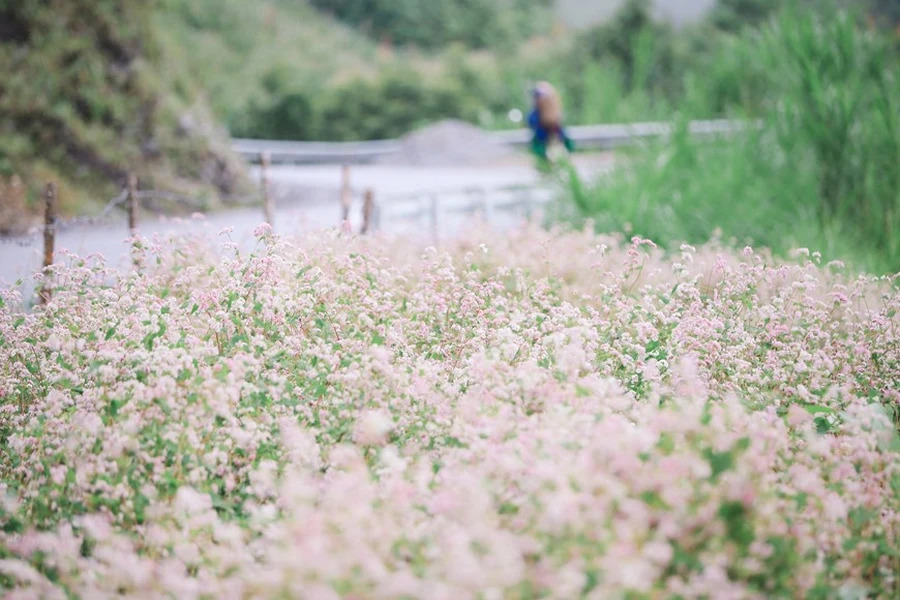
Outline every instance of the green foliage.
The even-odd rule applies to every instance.
[[[137,171],[145,184],[182,191],[194,186],[224,190],[235,183],[236,170],[225,152],[213,148],[211,141],[178,129],[183,107],[195,100],[189,93],[179,94],[173,82],[161,76],[156,68],[164,55],[152,25],[153,4],[131,0],[53,0],[41,3],[0,0],[0,160],[0,168],[5,174],[18,173],[32,191],[30,197],[50,178],[60,184],[63,213],[78,210],[82,202],[99,202],[113,194],[127,171]],[[203,173],[215,173],[214,177],[203,181]]]
[[[651,4],[649,0],[628,0],[611,22],[597,27],[580,36],[576,48],[585,52],[588,61],[611,60],[621,67],[625,90],[656,88],[664,89],[673,69],[674,53],[672,33],[670,29],[654,20],[651,13]]]
[[[758,26],[783,4],[783,0],[718,0],[711,16],[712,23],[720,30],[733,32],[748,27]]]
[[[897,57],[883,38],[860,30],[854,17],[845,12],[817,17],[791,10],[764,32],[760,46],[763,68],[771,71],[769,113],[781,147],[795,155],[809,153],[817,176],[820,214],[824,222],[852,223],[855,230],[878,251],[890,257],[895,267],[900,268],[900,159],[900,84]]]
[[[426,122],[446,118],[462,118],[491,128],[513,107],[525,107],[527,82],[517,65],[535,62],[526,75],[535,79],[542,76],[545,61],[521,61],[513,49],[531,29],[523,22],[549,24],[545,0],[511,0],[499,3],[475,2],[476,9],[457,3],[420,3],[404,8],[401,3],[329,3],[320,10],[285,0],[251,4],[236,0],[165,0],[156,18],[173,45],[181,50],[178,59],[206,90],[214,107],[234,136],[321,140],[366,139],[401,135]],[[402,13],[401,21],[423,21],[414,27],[402,29],[423,39],[409,44],[430,45],[428,55],[408,47],[395,50],[388,43],[377,48],[372,40],[326,17],[329,12],[369,33],[373,30],[359,19],[378,8],[384,14]],[[429,26],[452,28],[457,16],[472,21],[458,30],[471,37],[487,32],[484,42],[506,50],[511,58],[500,66],[500,53],[470,54],[468,45],[481,43],[461,36],[430,33]],[[449,14],[433,20],[427,16],[445,12]],[[502,35],[489,33],[500,26]],[[495,16],[479,17],[485,10]]]
[[[895,0],[869,0],[868,2],[872,15],[877,19],[886,24],[896,27],[900,22],[900,3]]]
[[[444,118],[477,119],[479,105],[472,102],[460,88],[449,81],[430,82],[425,80],[413,70],[392,70],[376,80],[357,78],[317,94],[299,91],[285,93],[273,92],[270,104],[252,104],[249,109],[233,127],[233,134],[278,139],[318,139],[335,140],[380,139],[398,137],[423,124]]]
[[[453,2],[435,2],[431,0],[312,0],[313,5],[356,27],[360,28],[379,40],[405,45],[413,45],[425,48],[440,48],[456,41],[475,48],[514,46],[525,37],[548,28],[550,0],[457,0]]]
[[[684,119],[671,139],[638,150],[629,168],[587,189],[579,182],[570,188],[578,217],[590,217],[600,230],[631,231],[670,246],[705,242],[715,230],[734,243],[766,246],[783,253],[795,246],[821,251],[826,258],[846,258],[858,266],[879,272],[900,270],[900,176],[895,165],[900,164],[900,86],[897,56],[883,36],[861,29],[853,15],[842,11],[819,13],[795,9],[782,12],[778,19],[760,31],[722,38],[717,60],[700,63],[711,68],[685,75],[684,114],[709,112],[762,117],[762,128],[710,143],[689,137]]]
[[[268,107],[279,99],[273,97],[301,92],[310,94],[334,81],[365,72],[378,71],[374,45],[362,36],[325,17],[306,3],[292,0],[270,0],[262,2],[247,2],[243,0],[159,0],[154,16],[154,29],[168,51],[168,64],[185,70],[186,78],[201,88],[217,116],[229,126],[242,119],[249,106]]]
[[[120,3],[109,1],[91,2],[73,1],[44,4],[4,2],[0,8],[8,29],[0,43],[0,69],[4,74],[0,86],[0,135],[28,138],[32,143],[0,144],[5,158],[14,163],[42,151],[54,163],[75,161],[89,164],[110,177],[120,175],[121,171],[112,155],[124,152],[133,160],[139,144],[115,144],[121,136],[134,140],[148,134],[151,124],[137,115],[151,108],[152,94],[143,81],[137,59],[143,53],[142,42],[149,35],[145,26],[147,9],[139,2]]]
[[[296,140],[313,139],[315,126],[311,99],[306,95],[299,92],[292,92],[278,97],[268,106],[251,105],[246,114],[232,133],[239,137],[243,134],[250,136],[268,139],[279,139]]]

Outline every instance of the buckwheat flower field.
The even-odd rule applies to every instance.
[[[781,263],[755,252],[702,247],[667,257],[644,239],[626,243],[584,232],[548,232],[532,227],[502,237],[479,229],[437,251],[397,240],[362,240],[330,234],[295,242],[261,228],[252,253],[220,239],[189,238],[137,243],[134,268],[115,272],[96,260],[71,259],[53,273],[54,295],[47,307],[26,311],[16,292],[3,291],[0,312],[0,486],[0,586],[8,598],[482,598],[711,598],[897,598],[900,572],[900,293],[895,279],[859,276],[809,255]]]

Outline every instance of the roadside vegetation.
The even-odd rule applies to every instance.
[[[241,166],[228,149],[227,136],[215,123],[215,118],[175,67],[171,66],[151,24],[153,5],[129,0],[56,0],[41,3],[0,1],[0,205],[0,233],[28,224],[25,216],[36,207],[42,186],[51,179],[59,185],[62,215],[94,209],[118,193],[128,171],[136,173],[144,186],[177,192],[198,199],[195,208],[216,204],[219,198],[242,193]]]
[[[782,254],[802,246],[821,251],[829,259],[841,259],[874,272],[900,271],[900,111],[900,58],[896,38],[863,25],[857,13],[834,9],[814,12],[795,8],[783,11],[760,27],[718,40],[715,53],[719,57],[706,71],[688,76],[684,102],[677,108],[678,132],[669,139],[648,145],[630,154],[626,167],[597,182],[568,181],[575,220],[590,218],[601,231],[632,231],[675,249],[681,242],[702,243],[715,233],[736,245],[766,246]],[[686,134],[687,117],[715,113],[719,110],[732,117],[760,122],[761,126],[713,143],[697,141]]]

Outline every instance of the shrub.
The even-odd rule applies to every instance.
[[[455,84],[425,81],[415,71],[405,70],[390,71],[375,79],[355,79],[328,89],[316,95],[305,92],[275,92],[269,105],[254,104],[242,118],[234,124],[232,133],[237,136],[268,137],[275,139],[311,139],[334,140],[383,139],[399,137],[428,122],[448,118],[459,118],[473,121],[477,119],[479,104],[475,103]]]

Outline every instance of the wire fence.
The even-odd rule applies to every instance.
[[[500,229],[534,218],[558,195],[558,190],[550,184],[525,184],[470,185],[385,195],[373,209],[367,209],[365,202],[362,207],[364,220],[359,233],[383,230],[389,233],[413,232],[425,237],[437,246],[444,235],[454,235],[455,228],[463,229],[471,224],[471,217],[477,215],[482,221]]]
[[[53,229],[54,233],[59,233],[77,227],[91,226],[108,222],[110,215],[115,208],[124,204],[128,198],[127,189],[120,194],[110,199],[104,207],[95,215],[84,215],[61,219],[57,217],[51,217],[50,223],[44,226],[35,226],[29,229],[27,234],[8,237],[0,237],[0,243],[17,245],[23,248],[37,244],[44,234],[45,229],[49,227]]]
[[[350,166],[342,168],[341,186],[334,198],[335,211],[333,225],[349,231],[355,229],[362,235],[383,231],[387,233],[414,233],[430,239],[436,246],[442,236],[466,225],[467,216],[479,212],[483,220],[494,225],[502,225],[520,217],[530,218],[534,210],[547,202],[555,193],[545,185],[525,184],[462,185],[442,189],[430,187],[416,191],[377,196],[371,187],[351,188]],[[43,244],[43,268],[53,265],[57,236],[75,230],[92,236],[91,227],[112,225],[125,214],[128,231],[136,235],[141,204],[151,200],[162,200],[185,206],[196,204],[197,199],[166,190],[139,190],[136,177],[130,175],[124,188],[93,214],[61,218],[57,216],[57,187],[51,182],[46,184],[44,195],[45,203],[43,225],[32,227],[26,234],[0,238],[0,245],[14,245],[22,248],[40,250]],[[266,168],[270,163],[266,155],[260,158],[259,189],[256,194],[232,200],[235,207],[255,207],[260,210],[262,219],[270,224],[277,219],[272,190]],[[327,218],[323,219],[323,204],[313,202],[307,209],[319,215],[311,217],[321,226],[329,227]],[[361,222],[354,220],[356,227],[351,226],[351,206],[357,202],[361,203]],[[287,223],[296,212],[296,206],[289,203],[281,208]],[[43,302],[50,298],[50,281],[45,281],[40,292]]]
[[[530,217],[533,211],[548,201],[555,193],[546,186],[530,184],[470,185],[440,189],[430,188],[412,192],[387,194],[377,198],[372,187],[350,189],[349,167],[344,167],[340,191],[334,197],[335,212],[333,225],[351,230],[349,215],[355,197],[361,204],[362,221],[357,229],[360,234],[370,234],[382,230],[382,225],[387,224],[386,233],[416,232],[437,245],[443,233],[451,233],[453,224],[465,227],[466,216],[479,212],[484,220],[496,225],[495,218]],[[76,229],[89,233],[93,226],[112,224],[125,213],[127,226],[132,236],[136,234],[139,209],[143,201],[158,200],[187,204],[195,203],[196,199],[173,192],[161,190],[138,190],[135,176],[129,176],[127,185],[119,194],[111,198],[95,214],[57,218],[57,186],[51,182],[46,184],[44,194],[44,217],[42,226],[31,228],[27,234],[11,237],[0,237],[0,244],[39,249],[43,245],[42,261],[43,269],[53,266],[57,235]],[[265,169],[268,161],[263,158],[259,193],[233,200],[237,206],[257,207],[263,220],[271,224],[277,218],[269,181]],[[51,277],[41,280],[35,291],[41,305],[51,300],[53,282]],[[287,219],[293,209],[287,207],[283,215]]]
[[[30,247],[40,243],[45,231],[48,227],[53,229],[54,233],[61,233],[75,229],[101,225],[108,225],[114,222],[114,213],[117,208],[128,210],[128,203],[131,197],[139,205],[141,201],[152,200],[162,200],[187,205],[195,203],[197,199],[185,195],[163,190],[136,190],[130,193],[127,188],[111,199],[95,214],[87,215],[81,215],[64,218],[53,216],[48,224],[31,226],[26,233],[8,236],[0,236],[0,244]],[[245,206],[260,202],[260,196],[254,195],[237,198],[232,198],[231,202],[236,206]],[[129,214],[129,225],[134,228],[136,206]]]
[[[468,185],[389,194],[378,197],[371,188],[350,188],[349,167],[344,167],[342,184],[334,202],[340,208],[334,223],[338,227],[347,223],[352,203],[361,202],[363,219],[358,232],[365,234],[381,230],[387,221],[409,222],[417,220],[425,222],[431,231],[437,232],[442,216],[480,213],[488,222],[496,211],[516,211],[529,218],[534,209],[547,202],[552,192],[549,187],[532,184]],[[142,203],[151,200],[160,200],[185,205],[195,204],[197,199],[170,191],[160,190],[139,190],[132,178],[128,178],[131,184],[113,197],[96,213],[65,218],[58,217],[54,206],[42,225],[33,226],[24,234],[0,238],[0,245],[14,245],[20,247],[35,247],[42,243],[48,232],[56,235],[73,230],[112,224],[126,213],[129,229],[134,230],[138,219],[137,214]],[[271,224],[276,217],[272,187],[264,167],[260,173],[260,193],[230,200],[235,207],[260,206],[263,219]],[[261,163],[266,166],[269,162],[262,158]]]
[[[351,204],[361,211],[362,221],[359,225],[359,233],[366,234],[382,230],[385,224],[390,231],[397,228],[390,225],[417,221],[423,225],[423,231],[437,232],[443,219],[478,214],[488,222],[499,212],[529,217],[552,197],[554,191],[546,186],[524,185],[499,185],[487,186],[469,185],[376,196],[371,188],[357,188],[340,191],[335,200],[336,209],[334,225],[339,226],[350,218]],[[95,214],[64,218],[53,217],[48,224],[31,227],[26,234],[9,237],[0,237],[0,245],[13,245],[24,248],[37,247],[42,243],[46,230],[50,228],[55,236],[74,230],[114,224],[128,210],[129,194],[127,188],[111,199]],[[156,200],[187,203],[197,200],[171,192],[156,190],[138,190],[134,195],[137,201]],[[236,206],[259,206],[260,197],[248,196],[235,201]],[[278,210],[271,202],[267,213],[263,210],[263,220],[271,222],[278,217]]]

